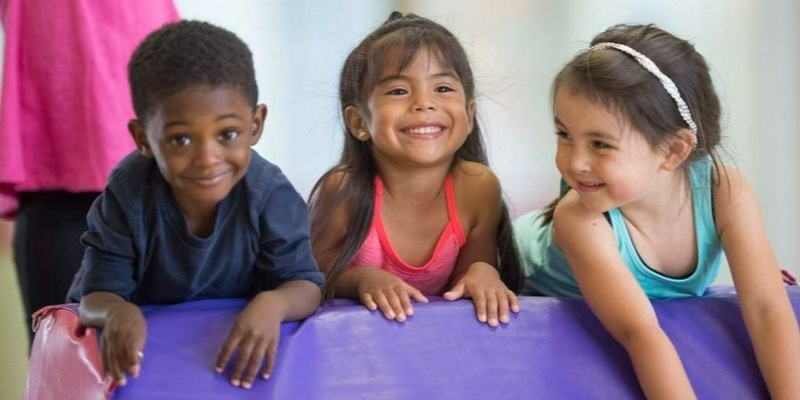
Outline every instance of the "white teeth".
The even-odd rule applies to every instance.
[[[410,134],[423,135],[432,135],[441,132],[442,128],[437,126],[428,126],[424,127],[416,128],[411,128],[406,131]]]

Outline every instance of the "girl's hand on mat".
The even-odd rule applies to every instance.
[[[428,299],[419,290],[408,284],[398,277],[382,269],[371,267],[360,267],[361,276],[358,287],[360,300],[368,309],[373,311],[379,309],[385,318],[403,322],[414,313],[411,300],[421,303],[427,303]]]
[[[510,311],[515,313],[519,312],[519,305],[517,297],[502,281],[497,270],[489,264],[484,262],[476,262],[469,266],[466,272],[460,277],[449,291],[443,294],[444,299],[451,301],[463,298],[472,298],[478,320],[495,328],[500,323],[508,323],[510,319]]]

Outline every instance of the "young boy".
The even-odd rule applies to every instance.
[[[146,321],[137,305],[175,303],[210,298],[253,297],[244,310],[239,314],[216,360],[216,372],[222,372],[235,351],[240,352],[230,376],[232,385],[250,388],[266,356],[263,378],[268,378],[274,363],[282,321],[302,319],[314,312],[320,303],[323,278],[310,251],[308,211],[303,200],[279,169],[250,149],[260,138],[267,112],[266,105],[257,104],[258,92],[250,50],[235,34],[205,22],[185,21],[169,24],[150,34],[137,48],[127,66],[136,118],[127,125],[139,149],[116,166],[102,195],[95,202],[87,217],[89,230],[81,237],[87,251],[71,288],[68,301],[80,301],[79,315],[84,325],[103,328],[102,359],[104,367],[118,385],[126,384],[125,375],[138,376],[146,337]]]

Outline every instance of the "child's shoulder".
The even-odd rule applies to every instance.
[[[278,166],[272,163],[263,157],[257,152],[251,149],[251,158],[245,177],[245,181],[256,181],[253,183],[258,183],[263,180],[278,175],[282,175],[282,172]]]
[[[470,190],[493,191],[500,192],[500,182],[496,175],[491,168],[481,163],[468,161],[458,161],[453,167],[451,171],[454,185],[457,190],[462,189]]]
[[[140,174],[155,164],[155,160],[151,157],[147,157],[138,150],[134,150],[123,158],[113,169],[112,173],[131,175]]]
[[[460,161],[451,171],[453,181],[454,193],[459,212],[462,218],[471,219],[469,215],[479,216],[484,215],[500,215],[502,208],[502,194],[500,182],[496,175],[489,167],[476,162]]]
[[[251,150],[252,152],[251,160],[244,178],[244,183],[247,188],[250,196],[266,194],[279,187],[286,186],[295,188],[279,167],[258,154],[255,150]]]
[[[719,164],[714,170],[712,174],[712,179],[714,180],[713,191],[714,216],[719,228],[724,227],[726,221],[740,219],[743,217],[743,213],[748,213],[759,209],[757,195],[756,191],[744,174],[738,169],[732,166]]]
[[[324,174],[320,179],[319,184],[319,194],[324,198],[328,198],[339,191],[347,178],[347,172],[341,169],[333,169]]]
[[[601,223],[604,225],[609,225],[603,212],[590,209],[583,205],[580,200],[580,196],[573,190],[569,190],[558,202],[555,207],[553,213],[553,223],[556,228],[560,227],[575,226],[591,226],[596,223]]]
[[[714,186],[719,189],[740,188],[748,182],[746,177],[741,170],[731,165],[720,163],[712,166],[711,178],[713,179]]]
[[[616,249],[616,240],[612,226],[606,219],[604,213],[596,210],[589,209],[580,202],[580,198],[574,190],[569,190],[555,207],[551,223],[553,239],[556,245],[564,254],[597,256],[599,249]]]
[[[107,188],[114,190],[125,190],[126,192],[139,193],[152,186],[153,172],[157,167],[155,160],[142,154],[139,150],[135,150],[123,158],[114,168],[109,176],[107,183]]]

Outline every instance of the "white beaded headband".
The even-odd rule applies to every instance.
[[[604,42],[593,45],[589,50],[591,51],[610,48],[614,48],[631,56],[643,67],[658,78],[661,84],[677,104],[678,110],[682,118],[688,125],[693,135],[692,145],[696,148],[698,140],[697,135],[697,126],[693,120],[690,110],[685,102],[682,98],[675,83],[658,68],[653,61],[646,56],[630,47],[622,44],[610,42]]]

